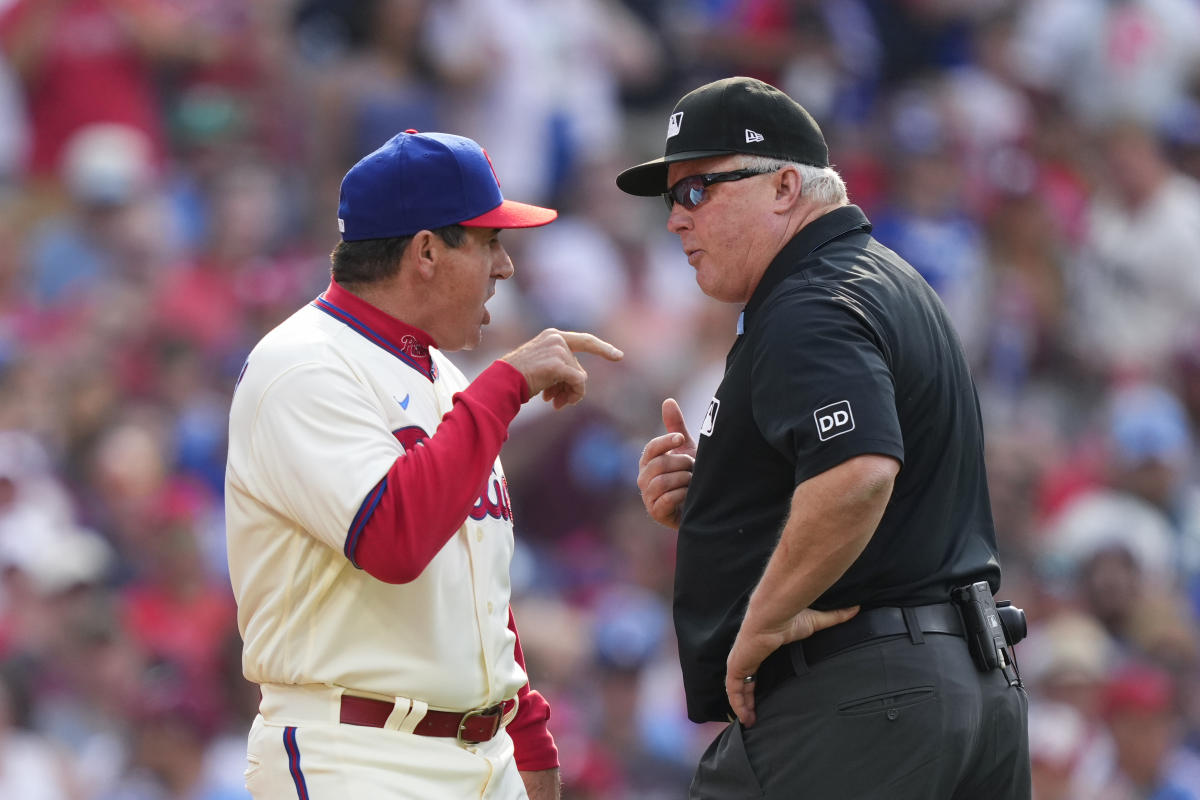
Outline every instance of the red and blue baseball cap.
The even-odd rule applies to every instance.
[[[421,133],[411,130],[398,134],[352,167],[341,182],[338,222],[343,242],[400,237],[455,224],[491,228],[521,228],[545,225],[557,218],[556,210],[504,199],[491,161],[481,146],[470,138],[444,133]]]

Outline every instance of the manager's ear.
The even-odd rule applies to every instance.
[[[418,275],[426,280],[430,280],[435,276],[442,249],[442,240],[430,230],[422,230],[414,234],[405,254],[412,256],[409,260]]]
[[[784,212],[789,211],[800,201],[803,184],[803,179],[798,169],[793,166],[787,166],[775,173],[776,196],[775,201],[777,211]]]

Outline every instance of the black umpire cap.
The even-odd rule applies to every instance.
[[[617,178],[617,186],[626,193],[641,196],[655,196],[667,191],[667,170],[670,163],[741,152],[821,167],[829,166],[828,148],[818,124],[805,109],[776,87],[750,77],[730,77],[713,82],[693,90],[680,99],[669,118],[664,156],[625,170]]]

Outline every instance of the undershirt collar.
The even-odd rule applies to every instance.
[[[437,371],[430,354],[430,348],[435,346],[435,342],[428,333],[381,310],[353,294],[331,280],[329,287],[313,301],[312,305],[345,324],[361,335],[423,374],[432,381],[437,378]]]

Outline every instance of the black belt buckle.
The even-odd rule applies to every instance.
[[[962,618],[969,649],[977,668],[983,673],[998,668],[1006,668],[1011,664],[1006,649],[1007,641],[1003,624],[989,585],[986,581],[980,581],[952,590],[951,597]]]

